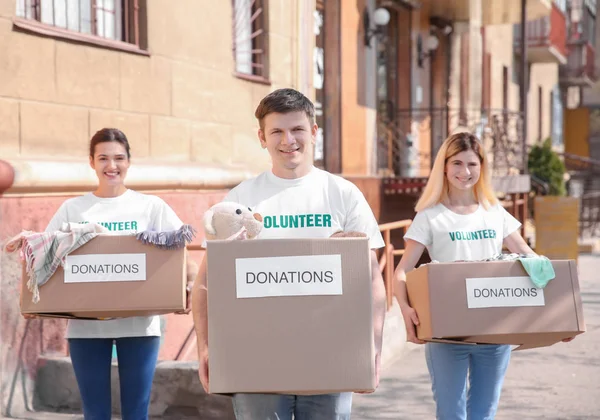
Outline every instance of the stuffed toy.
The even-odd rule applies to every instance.
[[[263,228],[263,219],[261,215],[253,212],[250,208],[234,202],[221,202],[212,206],[204,215],[204,226],[205,236],[207,240],[230,239],[252,239],[256,238]]]

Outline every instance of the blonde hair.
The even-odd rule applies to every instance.
[[[475,199],[487,209],[498,202],[497,198],[491,184],[491,175],[488,161],[483,146],[473,134],[466,132],[452,134],[443,143],[438,152],[428,180],[422,194],[415,207],[415,211],[419,212],[430,207],[432,207],[448,199],[448,193],[449,187],[447,178],[445,172],[445,167],[448,160],[457,154],[466,151],[471,150],[479,156],[481,167],[480,177],[475,186],[473,187],[474,191]]]

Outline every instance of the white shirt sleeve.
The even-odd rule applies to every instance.
[[[179,229],[183,224],[183,223],[173,210],[165,201],[160,198],[155,196],[154,211],[152,223],[152,227],[154,231],[171,231]]]
[[[430,246],[433,240],[431,228],[428,218],[424,211],[422,211],[417,213],[412,222],[404,237],[406,239],[410,239],[420,243],[425,246]]]
[[[516,231],[521,227],[521,223],[508,212],[503,206],[499,205],[501,209],[503,216],[503,238],[505,238],[511,234]]]
[[[361,191],[356,186],[352,185],[350,189],[350,193],[348,201],[350,208],[346,216],[345,224],[343,229],[346,233],[352,231],[365,233],[369,239],[369,245],[371,249],[377,249],[385,246],[377,221],[367,201]]]
[[[227,202],[234,202],[239,204],[243,204],[246,205],[244,203],[240,203],[239,198],[239,196],[237,192],[237,188],[234,188],[230,190],[229,191],[223,199],[222,201]]]
[[[67,201],[64,201],[61,205],[52,218],[46,228],[44,232],[55,232],[61,229],[63,223],[69,222],[67,207]]]

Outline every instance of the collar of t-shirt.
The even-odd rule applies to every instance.
[[[270,182],[279,186],[286,187],[297,186],[307,181],[305,180],[312,178],[316,174],[317,170],[314,166],[312,166],[310,172],[302,177],[291,179],[287,179],[278,177],[274,175],[272,171],[267,171],[267,178]]]
[[[99,197],[94,194],[95,193],[90,193],[88,197],[92,202],[99,203],[108,203],[115,202],[126,199],[134,193],[131,189],[127,189],[124,193],[118,196],[114,197]]]

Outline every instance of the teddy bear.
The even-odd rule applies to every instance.
[[[230,239],[253,239],[257,237],[263,228],[263,218],[259,213],[253,212],[249,207],[233,202],[226,201],[215,204],[204,213],[204,226],[205,236],[207,240]]]

